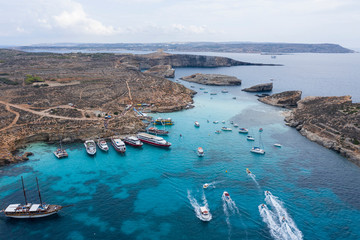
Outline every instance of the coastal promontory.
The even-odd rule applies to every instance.
[[[272,91],[273,85],[273,83],[263,83],[265,84],[260,84],[247,88],[242,89],[242,91],[251,92],[265,92]]]
[[[295,127],[300,133],[312,141],[316,142],[330,149],[333,149],[349,159],[356,164],[360,166],[360,103],[352,103],[351,96],[343,96],[341,97],[307,97],[297,102],[298,107],[290,112],[289,116],[286,117],[285,120],[289,126]]]
[[[287,108],[292,108],[297,107],[297,102],[301,100],[302,91],[286,91],[284,92],[278,93],[263,97],[259,98],[258,100],[264,103],[275,106]]]
[[[180,79],[190,82],[192,82],[206,85],[225,86],[234,86],[241,85],[241,80],[235,77],[231,76],[224,75],[218,74],[205,74],[197,73],[189,76],[183,77]]]

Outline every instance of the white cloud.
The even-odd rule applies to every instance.
[[[120,31],[111,26],[106,26],[99,21],[91,18],[85,12],[81,4],[73,1],[69,1],[69,9],[64,11],[59,15],[53,17],[57,25],[58,26],[64,29],[69,29],[75,32],[79,32],[87,34],[100,35],[112,35],[120,32]]]

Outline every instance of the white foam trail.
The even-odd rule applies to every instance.
[[[208,188],[212,187],[210,188],[216,188],[215,184],[217,184],[225,181],[214,181],[210,183],[206,183],[208,184]]]
[[[287,239],[286,237],[284,238],[280,224],[276,221],[276,217],[272,211],[268,209],[265,203],[263,208],[261,203],[258,207],[260,214],[263,220],[267,225],[270,230],[270,232],[271,236],[275,239]]]
[[[223,195],[222,194],[222,199],[225,204],[226,204],[227,208],[231,214],[238,214],[240,213],[239,210],[236,205],[235,201],[231,200],[233,199],[227,200],[226,201],[226,197]]]
[[[282,225],[284,225],[283,228],[288,234],[291,240],[292,239],[303,239],[303,235],[301,231],[297,228],[296,224],[287,212],[285,207],[284,207],[282,202],[275,196],[274,196],[269,192],[265,192],[266,198],[265,196],[265,201],[273,208],[275,213],[276,213],[278,220],[278,222]]]
[[[248,174],[256,184],[258,188],[259,187],[260,187],[257,181],[256,180],[256,175],[255,175],[251,173],[249,174]]]
[[[188,196],[187,196],[193,208],[197,218],[204,221],[210,221],[212,218],[212,216],[209,212],[210,218],[207,220],[202,217],[202,215],[200,209],[201,206],[198,203],[196,199],[192,196],[191,197],[191,193],[188,189],[187,194],[188,192]],[[205,195],[203,192],[203,200],[206,207],[208,208],[207,199],[206,201]]]

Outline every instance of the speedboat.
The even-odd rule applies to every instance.
[[[135,147],[139,147],[143,146],[143,144],[137,137],[133,136],[128,136],[130,137],[125,137],[124,141],[125,143]]]
[[[247,174],[251,174],[251,172],[247,167],[246,170]]]
[[[196,127],[200,127],[200,125],[198,121],[195,121],[194,126]]]
[[[228,192],[224,191],[223,194],[224,199],[229,202],[230,200],[231,202],[231,198]]]
[[[265,151],[259,147],[254,147],[249,151],[251,152],[259,154],[265,154]]]
[[[265,196],[271,196],[272,195],[270,191],[265,191]]]
[[[84,144],[85,147],[88,154],[91,155],[95,155],[96,153],[96,145],[94,141],[95,140],[86,140]]]
[[[238,126],[238,124],[234,124],[234,127],[237,128]]]
[[[200,157],[203,157],[204,155],[204,151],[202,147],[198,147],[197,151],[197,155]]]
[[[238,132],[239,130],[239,133],[248,133],[248,129],[244,128],[239,128]]]
[[[208,208],[205,206],[201,207],[200,208],[201,216],[201,220],[206,221],[210,221],[211,219],[211,215]]]
[[[98,139],[97,142],[98,147],[102,150],[104,151],[108,151],[109,149],[109,148],[106,141],[103,139]]]
[[[216,130],[215,132],[216,134],[220,134],[222,132],[220,130]]]
[[[120,152],[121,153],[125,153],[126,151],[126,147],[124,142],[119,138],[111,138],[111,140],[112,144],[116,151]]]
[[[208,188],[209,186],[208,182],[207,184],[206,182],[203,186],[204,189]]]
[[[213,121],[214,124],[218,124],[220,122],[216,121]]]
[[[221,129],[224,131],[232,131],[232,129],[228,127],[222,127]]]
[[[282,145],[278,143],[274,144],[275,147],[282,147]]]
[[[247,137],[248,142],[249,141],[255,141],[255,138],[249,135]]]

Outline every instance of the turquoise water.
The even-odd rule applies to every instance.
[[[125,155],[119,154],[111,147],[108,153],[98,151],[95,157],[88,156],[82,144],[70,144],[65,146],[69,154],[69,158],[58,160],[52,153],[58,146],[41,143],[30,144],[25,150],[35,153],[28,162],[1,168],[0,187],[0,196],[2,207],[9,203],[23,203],[20,176],[24,177],[28,198],[33,202],[37,201],[35,176],[38,176],[43,199],[47,202],[71,206],[63,209],[58,216],[33,220],[17,220],[0,217],[0,227],[1,239],[271,239],[276,238],[276,232],[290,238],[285,228],[270,232],[277,226],[277,210],[281,216],[286,215],[287,225],[293,223],[305,239],[359,239],[360,199],[360,168],[335,153],[307,140],[294,129],[284,125],[282,114],[284,110],[259,103],[253,95],[240,91],[242,87],[228,87],[229,94],[220,93],[221,87],[206,87],[207,92],[217,91],[219,95],[213,96],[199,92],[195,97],[195,109],[165,114],[154,114],[154,117],[172,117],[176,125],[166,127],[171,133],[166,139],[173,144],[169,150],[146,145],[140,149],[128,147]],[[207,203],[212,215],[211,222],[203,222],[196,216],[194,198],[199,205]],[[230,121],[247,128],[257,141],[253,142],[246,141],[246,135],[238,133]],[[263,203],[267,205],[269,215],[274,214],[275,225],[267,224],[268,220],[261,215],[258,206]],[[255,144],[263,144],[266,155],[255,155],[249,151]],[[228,191],[235,204],[225,205],[221,197],[224,191]],[[178,69],[176,77],[196,72],[200,69]],[[233,127],[233,132],[214,133],[223,126]],[[201,158],[196,155],[196,148],[202,146],[206,155]],[[257,176],[253,179],[245,173],[247,167]],[[182,83],[197,90],[201,85]],[[266,200],[264,194],[268,190],[274,195]],[[212,183],[208,189],[201,188],[204,183]],[[194,128],[194,121],[199,121],[201,128]],[[273,143],[282,143],[282,148],[273,147]],[[264,130],[260,139],[258,130],[261,126]],[[222,68],[217,71],[221,73],[231,68]],[[282,204],[276,208],[271,201]],[[250,71],[247,67],[238,70]],[[220,124],[212,124],[217,119]]]

